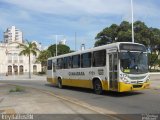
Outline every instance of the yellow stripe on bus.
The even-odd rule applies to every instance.
[[[93,87],[92,80],[87,80],[73,79],[63,79],[62,81],[62,85],[72,86],[76,87],[91,88],[92,90]],[[108,90],[108,82],[105,80],[100,81],[102,82],[102,86],[103,90]],[[57,84],[57,80],[54,78],[47,78],[47,81],[55,85]]]
[[[93,89],[93,87],[92,80],[88,80],[72,79],[63,79],[62,81],[62,85],[70,86],[79,87],[85,88],[89,88]],[[118,82],[118,89],[111,89],[111,90],[119,92],[124,92],[129,91],[140,90],[149,88],[150,83],[148,83],[150,82],[141,84],[142,86],[143,87],[135,88],[133,86],[133,84],[127,84],[123,82]],[[109,90],[109,86],[108,81],[104,80],[101,81],[103,90]],[[57,85],[57,80],[53,78],[47,78],[47,81],[55,85]]]

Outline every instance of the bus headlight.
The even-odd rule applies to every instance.
[[[150,81],[150,76],[148,76],[145,82],[146,82],[146,83]]]
[[[126,78],[128,77],[127,74],[120,74],[120,80],[123,82],[128,84],[129,83],[130,83],[128,79]]]
[[[124,77],[122,77],[121,80],[125,83],[129,83],[128,79]]]
[[[124,78],[124,82],[127,83],[129,83],[128,79]]]

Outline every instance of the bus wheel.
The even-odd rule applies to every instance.
[[[58,88],[62,89],[63,88],[62,83],[62,82],[61,78],[58,78]]]
[[[101,82],[99,81],[101,80],[96,79],[98,80],[95,80],[93,84],[94,88],[94,91],[95,93],[100,95],[100,93],[101,95],[103,91]]]

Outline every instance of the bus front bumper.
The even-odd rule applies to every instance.
[[[141,84],[128,84],[121,82],[119,82],[119,86],[118,84],[119,88],[118,92],[121,92],[132,91],[145,89],[149,89],[150,87],[150,82],[148,82]]]

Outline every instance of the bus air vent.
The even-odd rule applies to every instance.
[[[133,85],[133,88],[141,88],[143,86],[141,85]]]

